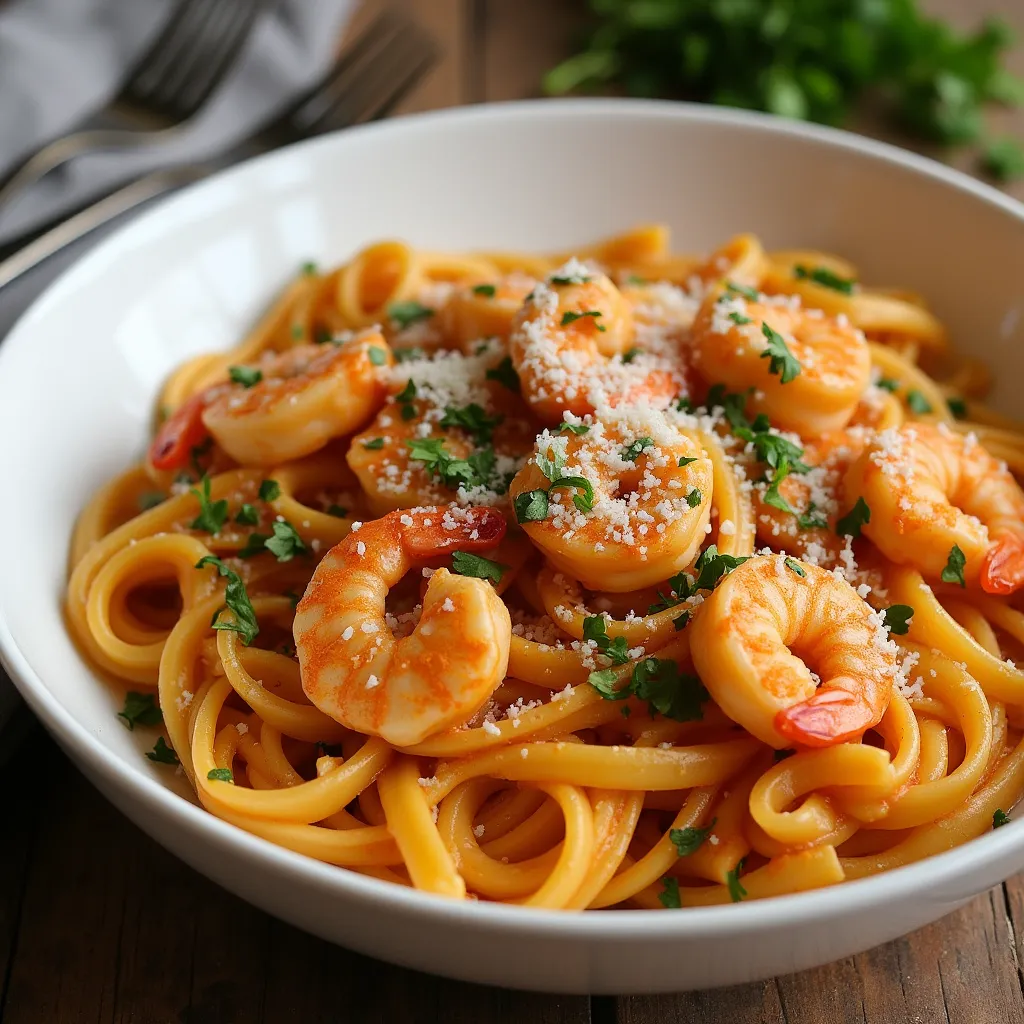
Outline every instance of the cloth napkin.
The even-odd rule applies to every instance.
[[[327,70],[337,50],[337,40],[354,0],[277,0],[267,5],[234,67],[183,135],[144,153],[107,153],[82,157],[49,176],[0,213],[0,243],[83,203],[98,191],[160,166],[213,156],[249,134]],[[25,158],[40,145],[67,130],[115,95],[126,72],[172,14],[179,0],[10,0],[0,4],[0,174]]]

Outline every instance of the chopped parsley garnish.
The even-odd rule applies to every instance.
[[[291,328],[291,334],[292,338],[297,340],[303,338],[305,332],[304,327],[301,323],[294,323]]]
[[[747,891],[740,882],[739,874],[743,866],[742,859],[733,870],[727,872],[727,884],[730,896],[733,902],[739,902],[747,895]]]
[[[200,505],[200,513],[190,525],[190,529],[205,531],[212,535],[216,535],[224,525],[228,515],[228,502],[225,498],[217,501],[211,501],[211,482],[209,476],[204,474],[201,479],[199,489],[191,488],[190,492],[198,498]]]
[[[442,428],[458,427],[469,433],[477,445],[482,446],[490,443],[495,428],[503,422],[504,417],[500,415],[491,416],[478,404],[472,403],[462,408],[450,406],[445,407],[445,413],[439,424]]]
[[[233,775],[230,768],[214,768],[209,771],[207,775],[208,780],[228,782],[233,784]]]
[[[694,408],[692,401],[688,396],[680,396],[676,399],[674,407],[677,411],[689,413],[693,412]]]
[[[679,457],[677,464],[678,468],[682,468],[696,461],[697,461],[697,457]]]
[[[751,324],[754,322],[752,318],[746,316],[736,311],[734,311],[728,314],[728,319],[739,326],[743,326]]]
[[[271,502],[277,499],[281,495],[280,487],[277,481],[270,479],[262,480],[258,493],[259,498],[264,501]]]
[[[620,674],[615,668],[590,672],[588,681],[607,700],[622,700],[632,696],[647,701],[650,714],[659,713],[668,718],[678,721],[700,720],[703,716],[701,704],[708,699],[708,694],[698,677],[680,672],[677,664],[674,660],[649,657],[634,664],[628,684],[619,688]]]
[[[719,553],[716,545],[709,545],[698,558],[694,566],[698,573],[694,586],[694,590],[713,589],[723,576],[727,574],[747,560],[747,556],[735,556]]]
[[[224,609],[218,609],[211,622],[212,628],[219,630],[230,630],[240,634],[243,642],[246,646],[250,645],[258,633],[259,629],[254,610],[242,579],[218,557],[210,555],[202,557],[196,565],[197,570],[212,564],[221,576],[226,578],[225,605],[233,615],[233,621],[223,621],[219,618]]]
[[[253,505],[249,503],[243,503],[235,517],[234,522],[241,525],[255,525],[259,522],[260,514],[257,508]]]
[[[635,274],[629,274],[625,280],[625,285],[638,286],[643,286],[648,284],[648,279]]]
[[[383,349],[377,346],[368,346],[367,353],[370,363],[376,366],[383,366],[387,361],[387,354]]]
[[[954,545],[950,552],[946,565],[941,574],[941,581],[949,583],[957,583],[962,587],[966,587],[964,572],[966,562],[965,555],[958,545]]]
[[[818,266],[811,269],[799,264],[794,267],[794,274],[797,279],[807,279],[823,286],[848,295],[852,294],[856,283],[854,279],[843,278],[824,267]]]
[[[810,502],[805,512],[799,513],[797,516],[798,527],[801,529],[823,528],[827,526],[827,517],[817,507],[813,502]]]
[[[900,382],[894,379],[882,377],[876,383],[876,387],[891,393],[898,391],[900,387]]]
[[[643,350],[638,347],[634,346],[622,354],[621,359],[624,364],[629,364],[633,362],[637,356],[641,354]]]
[[[142,693],[135,691],[128,691],[126,695],[123,708],[118,714],[128,729],[132,732],[136,724],[147,726],[159,725],[162,720],[162,714],[152,693]]]
[[[957,397],[951,397],[947,399],[947,407],[956,420],[962,420],[967,418],[967,405],[964,399]]]
[[[270,539],[270,535],[254,532],[248,536],[245,544],[236,553],[236,557],[246,559],[260,555],[266,551],[265,542]]]
[[[781,376],[779,381],[783,384],[789,383],[801,373],[801,366],[799,362],[791,353],[782,335],[777,332],[766,323],[762,323],[761,330],[768,343],[766,348],[761,354],[761,358],[769,358],[769,373]]]
[[[416,407],[412,404],[417,395],[417,388],[415,382],[410,378],[403,389],[395,395],[395,401],[400,407],[400,414],[403,420],[410,420],[415,418],[416,414]]]
[[[739,295],[748,300],[758,302],[760,297],[758,290],[752,287],[739,284],[728,280],[725,284],[726,291],[732,293]]]
[[[499,583],[509,566],[491,560],[468,552],[454,551],[452,558],[452,569],[456,574],[468,577],[493,580],[495,583]]]
[[[575,507],[580,511],[586,513],[592,511],[594,500],[594,492],[590,481],[583,477],[577,476],[563,476],[553,481],[548,489],[549,493],[554,489],[563,487],[582,490],[583,494],[574,494],[572,500]]]
[[[806,572],[800,563],[800,562],[793,558],[787,556],[784,560],[785,566],[802,578],[806,578]]]
[[[678,857],[689,856],[696,852],[712,832],[717,820],[713,818],[708,826],[702,828],[693,826],[680,829],[671,829],[669,833],[670,840],[675,847]]]
[[[331,503],[326,510],[326,514],[334,517],[343,518],[348,515],[348,511],[346,508],[335,503]]]
[[[456,490],[461,486],[468,488],[487,484],[493,472],[495,461],[494,449],[483,449],[464,459],[455,458],[445,450],[443,438],[416,438],[405,441],[405,445],[410,449],[410,458],[424,463],[425,469],[433,475],[439,478],[448,489]]]
[[[763,498],[765,503],[782,511],[796,515],[795,511],[785,498],[779,492],[779,487],[784,479],[789,475],[790,469],[788,462],[784,458],[774,473],[771,481],[765,491]]]
[[[680,631],[685,628],[690,618],[690,611],[685,611],[673,619],[673,623],[675,631]]]
[[[597,616],[589,616],[584,619],[583,640],[594,642],[599,652],[611,660],[612,664],[619,665],[626,664],[629,660],[627,639],[622,636],[612,639],[607,634],[604,616]]]
[[[307,261],[302,264],[301,269],[302,273],[308,276],[315,275],[318,271],[318,266],[316,262],[312,261]]]
[[[679,882],[676,878],[669,876],[662,877],[663,889],[657,896],[662,905],[667,909],[679,909],[682,907]],[[629,708],[623,708],[624,712]]]
[[[159,492],[144,492],[137,497],[137,505],[140,511],[147,511],[166,501],[166,496]]]
[[[521,389],[519,376],[514,367],[510,356],[505,356],[495,367],[486,371],[485,378],[489,380],[495,380],[512,392],[519,393]]]
[[[931,413],[933,411],[932,406],[920,390],[912,389],[906,395],[906,402],[911,411],[920,415]]]
[[[173,749],[167,744],[161,735],[156,741],[153,750],[146,753],[146,757],[153,762],[170,765],[176,765],[180,763],[177,755]]]
[[[637,439],[621,449],[620,453],[620,457],[623,461],[636,462],[643,451],[654,446],[653,440],[649,437],[645,436]]]
[[[862,496],[857,499],[852,509],[845,515],[838,519],[836,526],[836,534],[841,537],[850,537],[855,539],[861,535],[862,526],[871,522],[871,510]]]
[[[602,324],[597,323],[597,319],[602,317],[602,312],[594,310],[589,310],[580,312],[566,311],[564,312],[560,322],[560,326],[567,326],[574,322],[584,318],[593,318],[598,331],[605,331],[606,327]]]
[[[472,287],[472,292],[476,295],[487,298],[493,298],[496,293],[496,287],[492,284],[480,284]]]
[[[379,450],[383,449],[385,441],[383,437],[377,437],[363,442],[363,448],[369,450]]]
[[[702,493],[698,488],[693,487],[686,496],[686,500],[689,508],[693,509],[698,507],[701,503],[702,499]]]
[[[569,432],[576,435],[583,435],[589,432],[590,428],[588,425],[563,422],[559,427],[559,432]]]
[[[1017,139],[1010,137],[1002,137],[989,142],[982,155],[982,168],[999,182],[1007,182],[1024,176],[1024,148]]]
[[[412,300],[393,303],[387,310],[388,316],[398,325],[400,329],[404,329],[415,323],[432,317],[436,311]]]
[[[229,368],[229,376],[231,381],[241,385],[247,389],[252,387],[261,382],[263,378],[261,370],[254,368],[243,366],[233,366]]]
[[[274,554],[279,562],[288,562],[296,555],[306,553],[307,548],[301,537],[292,524],[286,521],[275,520],[272,525],[273,535],[266,540],[264,545],[267,550]]]
[[[908,633],[910,626],[910,621],[914,614],[914,609],[909,605],[896,604],[885,609],[883,620],[885,626],[892,635],[904,635]]]
[[[405,348],[398,348],[393,350],[393,355],[397,362],[401,363],[418,360],[424,358],[425,354],[423,350],[417,347],[407,347]]]
[[[314,342],[319,345],[326,344],[333,341],[333,337],[330,331],[324,328],[318,328],[315,333],[314,338]]]
[[[752,445],[758,460],[777,470],[785,465],[788,472],[803,474],[809,471],[810,467],[802,461],[804,450],[781,435],[771,433],[768,424],[759,416],[751,427],[734,427],[733,432],[736,436]]]
[[[996,809],[993,814],[992,823],[993,828],[998,828],[1008,824],[1011,820],[1010,816],[1001,809]]]
[[[548,493],[546,489],[536,489],[518,494],[513,501],[517,522],[522,523],[542,521],[547,518],[549,507]]]
[[[588,283],[593,279],[588,275],[577,273],[568,275],[553,275],[548,278],[549,283],[556,285],[567,285]]]

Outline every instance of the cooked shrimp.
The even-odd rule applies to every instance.
[[[872,515],[862,530],[887,557],[896,563],[912,565],[930,579],[940,579],[955,544],[965,556],[964,582],[993,594],[1009,594],[1024,584],[1024,493],[1003,462],[998,461],[970,435],[958,435],[943,425],[916,423],[880,432],[848,472],[843,485],[847,507],[863,497]]]
[[[710,293],[694,323],[695,367],[709,384],[723,383],[732,390],[755,389],[751,402],[756,411],[766,413],[777,427],[812,437],[847,426],[870,382],[870,351],[863,334],[843,319],[830,317],[816,310],[802,309],[796,296],[746,296],[757,294],[745,288],[741,292],[727,288]]]
[[[388,623],[384,599],[410,569],[446,552],[490,550],[500,542],[506,530],[505,518],[496,509],[423,508],[391,514],[361,526],[328,552],[318,566],[296,610],[293,631],[304,693],[317,708],[351,730],[377,736],[397,746],[408,746],[471,718],[505,677],[512,628],[507,608],[488,582],[438,569],[429,578],[418,623],[410,635],[397,639]]]
[[[160,427],[149,450],[149,461],[156,470],[178,469],[188,463],[192,448],[211,436],[230,457],[243,464],[271,465],[309,455],[333,439],[355,431],[372,416],[386,398],[386,383],[379,370],[393,363],[392,353],[379,332],[358,335],[341,345],[300,345],[278,354],[267,355],[252,367],[236,368],[248,372],[248,381],[216,384],[189,399]]]
[[[535,456],[518,472],[510,488],[518,518],[531,540],[543,550],[552,563],[591,589],[618,592],[633,591],[665,580],[692,562],[705,538],[710,517],[713,465],[698,444],[668,422],[662,413],[649,409],[604,415],[599,422],[576,425],[583,433],[553,434],[545,430],[537,439]]]
[[[724,713],[760,739],[778,749],[798,745],[821,747],[857,738],[880,721],[886,710],[898,672],[898,648],[885,631],[881,619],[848,583],[825,570],[781,555],[753,556],[726,577],[700,607],[689,629],[692,658],[702,681]]]
[[[469,353],[480,340],[495,337],[506,340],[512,330],[513,322],[526,297],[536,285],[536,279],[526,274],[516,272],[491,282],[479,282],[458,287],[449,298],[440,315],[441,329],[447,341]]]
[[[510,356],[521,381],[522,394],[538,416],[551,426],[560,422],[566,410],[577,416],[589,415],[602,406],[641,401],[666,404],[685,384],[669,367],[653,366],[651,358],[624,359],[636,335],[630,305],[608,277],[572,260],[535,287],[518,314],[509,341]]]

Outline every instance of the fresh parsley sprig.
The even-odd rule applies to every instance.
[[[227,580],[225,591],[225,607],[232,613],[233,619],[225,621],[221,619],[223,607],[215,613],[211,622],[212,628],[219,630],[229,630],[239,633],[245,646],[250,645],[259,632],[258,622],[244,583],[237,573],[216,556],[206,555],[194,567],[201,569],[209,565],[214,566],[219,574]]]

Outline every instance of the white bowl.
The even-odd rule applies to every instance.
[[[152,737],[121,728],[113,695],[79,658],[60,619],[67,545],[74,518],[93,489],[140,454],[159,382],[185,357],[231,345],[304,259],[336,262],[371,240],[394,235],[430,248],[561,248],[645,221],[667,220],[680,249],[707,250],[737,231],[754,230],[772,246],[817,246],[850,256],[870,281],[908,286],[927,294],[960,346],[996,366],[996,403],[1012,412],[1024,363],[1021,270],[1024,265],[1024,207],[942,166],[851,135],[738,112],[647,102],[579,101],[484,106],[393,121],[301,144],[242,165],[175,196],[113,236],[76,265],[29,310],[0,349],[0,474],[6,499],[0,506],[0,654],[23,695],[66,751],[108,798],[161,843],[213,880],[270,912],[330,940],[404,965],[478,982],[565,992],[653,992],[739,983],[809,967],[868,948],[930,922],[1024,866],[1024,821],[916,865],[821,891],[723,907],[568,914],[441,900],[310,860],[235,829],[195,806],[174,774],[141,756]]]

